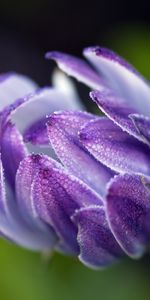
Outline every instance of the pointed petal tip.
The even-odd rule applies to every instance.
[[[83,54],[86,55],[84,56],[89,55],[93,53],[97,56],[103,56],[105,58],[112,59],[116,60],[115,59],[119,57],[111,50],[105,47],[96,45],[97,46],[91,46],[84,49]],[[123,62],[123,59],[122,60]]]
[[[55,118],[54,114],[53,114],[49,116],[46,123],[47,130],[49,131],[49,129],[55,125],[56,118]]]
[[[47,52],[45,55],[45,58],[48,59],[57,60],[62,59],[60,58],[64,55],[66,55],[62,53],[57,51],[49,51],[51,52]]]
[[[98,96],[100,96],[100,92],[96,90],[92,91],[89,93],[89,94],[92,100],[95,102],[97,101]]]
[[[47,128],[54,126],[57,122],[57,120],[59,120],[63,114],[64,113],[66,112],[62,111],[55,111],[57,112],[53,112],[51,115],[47,116],[47,120],[46,124]]]
[[[96,104],[101,111],[105,113],[103,110],[103,103],[105,99],[105,94],[107,98],[107,93],[106,89],[105,92],[100,91],[96,90],[94,90],[90,92],[89,95],[91,99],[95,104],[96,102]]]
[[[95,46],[91,46],[84,48],[83,53],[83,54],[87,55],[86,54],[94,52],[95,54],[97,50],[98,51],[99,51],[103,48],[97,45]]]
[[[86,56],[90,56],[88,55],[93,54],[95,55],[111,61],[111,60],[118,63],[123,66],[128,68],[136,73],[138,73],[137,72],[132,65],[131,65],[124,59],[116,53],[110,49],[106,47],[100,46],[96,45],[98,46],[93,46],[85,48],[83,52],[83,54]]]

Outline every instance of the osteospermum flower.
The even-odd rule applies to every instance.
[[[95,67],[97,71],[85,62],[71,56],[56,52],[48,53],[47,57],[56,60],[61,69],[86,84],[95,91],[90,94],[92,98],[106,115],[106,117],[100,117],[78,110],[82,109],[77,96],[69,82],[62,83],[62,78],[57,77],[61,90],[57,88],[49,88],[32,92],[36,88],[34,83],[24,78],[16,77],[17,82],[8,84],[12,74],[9,78],[5,76],[1,82],[0,95],[2,99],[1,118],[1,144],[0,207],[1,216],[0,223],[0,229],[1,235],[25,247],[36,250],[52,249],[77,256],[86,265],[97,268],[106,266],[116,261],[126,254],[132,257],[140,257],[147,248],[150,238],[150,197],[149,186],[150,164],[150,152],[149,148],[150,126],[149,116],[150,112],[150,88],[147,82],[129,65],[119,57],[107,50],[97,47],[86,49],[84,53]],[[33,150],[37,153],[41,151],[45,154],[28,154]],[[26,93],[33,92],[22,98]],[[50,116],[45,119],[46,114]],[[7,83],[7,87],[3,83]]]

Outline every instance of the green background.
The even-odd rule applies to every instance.
[[[40,255],[19,248],[13,245],[9,245],[7,242],[1,241],[0,246],[1,251],[0,258],[0,299],[23,300],[35,300],[49,299],[56,300],[60,299],[69,300],[85,299],[88,300],[92,299],[111,300],[144,300],[149,299],[149,282],[150,284],[148,258],[138,261],[126,259],[118,264],[111,267],[111,268],[101,271],[94,271],[85,267],[76,260],[56,254],[48,260]]]

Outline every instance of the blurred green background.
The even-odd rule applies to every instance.
[[[40,300],[45,299],[56,300],[60,299],[67,300],[71,300],[84,299],[89,300],[93,299],[110,300],[149,300],[150,293],[149,292],[149,269],[148,258],[139,261],[135,261],[127,259],[108,269],[101,271],[94,271],[87,268],[74,259],[55,254],[52,258],[47,261],[37,254],[32,253],[12,245],[7,244],[7,242],[1,241],[0,244],[0,295],[1,299],[12,300]]]
[[[149,270],[148,265],[145,264],[145,261],[140,261],[136,262],[127,260],[104,271],[94,271],[88,269],[75,260],[70,258],[60,256],[55,254],[49,261],[44,260],[41,256],[18,248],[1,241],[0,246],[1,251],[0,258],[0,293],[1,299],[22,300],[34,300],[51,299],[55,300],[60,299],[69,300],[84,299],[88,300],[93,299],[127,300],[149,299]]]
[[[8,71],[12,69],[19,72],[22,72],[35,78],[41,85],[49,82],[50,72],[51,68],[49,63],[45,62],[43,56],[44,52],[48,50],[58,49],[80,55],[82,47],[92,44],[98,44],[106,46],[113,49],[130,61],[145,76],[150,80],[150,27],[149,23],[143,21],[143,14],[140,20],[138,16],[131,21],[125,18],[124,11],[122,12],[123,22],[118,18],[118,14],[121,13],[121,9],[116,6],[112,5],[108,12],[107,4],[105,4],[97,1],[97,7],[84,6],[79,4],[80,11],[66,1],[62,2],[62,5],[57,5],[61,2],[50,1],[52,10],[47,11],[47,6],[41,3],[48,3],[48,1],[24,1],[19,4],[15,1],[11,2],[9,0],[0,2],[0,72]],[[7,300],[89,300],[150,300],[150,256],[148,255],[138,261],[127,259],[112,267],[103,271],[94,271],[84,267],[81,263],[74,259],[55,254],[50,258],[45,258],[40,254],[30,252],[13,245],[6,241],[0,240],[0,299]],[[78,17],[79,26],[72,24],[72,19],[75,23]],[[91,21],[90,9],[92,9],[93,18]],[[98,6],[101,10],[101,16],[97,10]]]

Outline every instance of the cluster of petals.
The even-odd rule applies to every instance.
[[[148,248],[150,240],[150,87],[148,82],[129,64],[113,52],[97,46],[84,49],[84,55],[88,61],[58,52],[51,52],[46,54],[46,58],[55,60],[61,70],[91,88],[90,97],[98,106],[103,116],[96,115],[86,112],[72,83],[66,75],[57,71],[53,77],[53,87],[40,88],[30,79],[18,74],[11,73],[0,76],[0,235],[12,242],[29,249],[38,251],[55,250],[70,255],[77,256],[84,264],[93,268],[102,268],[110,265],[127,255],[133,258],[140,258]]]

